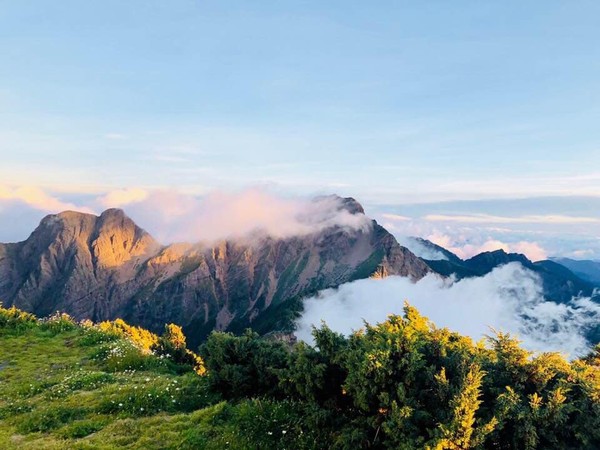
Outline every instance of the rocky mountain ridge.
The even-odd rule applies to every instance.
[[[394,237],[373,220],[368,229],[354,230],[334,226],[308,235],[281,239],[264,236],[246,240],[226,240],[211,244],[183,244],[161,245],[118,209],[109,209],[98,216],[70,211],[46,217],[26,241],[12,244],[0,244],[0,298],[6,306],[13,305],[41,316],[60,310],[80,319],[88,318],[97,321],[121,317],[132,323],[157,331],[167,322],[182,324],[192,343],[197,343],[213,329],[225,330],[251,324],[267,312],[288,300],[308,295],[324,288],[334,287],[351,280],[373,276],[399,275],[419,279],[429,272],[428,266],[407,249],[399,245]],[[365,214],[362,206],[352,198],[340,199],[339,206],[352,214]]]

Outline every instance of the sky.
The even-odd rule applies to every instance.
[[[526,251],[535,259],[553,255],[600,258],[600,28],[600,3],[593,1],[476,2],[235,1],[141,0],[99,2],[0,0],[0,219],[1,241],[24,239],[42,215],[65,207],[95,212],[121,192],[138,199],[154,191],[200,196],[259,187],[287,197],[331,193],[356,197],[375,218],[391,227],[398,237],[420,234],[466,255],[495,246]],[[127,202],[113,201],[113,206],[127,207]]]

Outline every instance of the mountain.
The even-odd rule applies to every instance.
[[[579,277],[600,287],[600,261],[590,260],[576,260],[568,258],[551,258],[551,260],[568,268]]]
[[[547,299],[557,302],[569,302],[575,295],[591,296],[600,283],[596,283],[589,280],[583,279],[563,265],[551,260],[533,262],[524,255],[516,253],[508,253],[503,250],[484,252],[469,259],[463,260],[451,252],[425,239],[415,238],[421,245],[442,253],[447,258],[443,260],[423,260],[432,271],[444,276],[452,275],[459,279],[469,277],[483,276],[499,266],[512,262],[518,262],[528,269],[534,272],[541,278],[544,294]]]
[[[373,276],[399,275],[419,279],[429,272],[428,266],[396,241],[394,237],[373,220],[367,228],[354,230],[335,225],[308,235],[279,239],[259,235],[251,239],[225,240],[211,245],[202,243],[161,245],[118,209],[109,209],[98,216],[70,211],[46,217],[26,241],[12,244],[0,244],[0,297],[6,306],[12,305],[43,316],[58,310],[66,312],[78,319],[106,320],[120,317],[154,331],[160,331],[165,323],[173,322],[182,325],[192,344],[197,344],[212,330],[237,330],[249,325],[275,319],[268,314],[286,312],[282,305],[325,288],[335,287],[351,280]],[[339,199],[338,206],[355,215],[365,215],[362,206],[352,198]]]

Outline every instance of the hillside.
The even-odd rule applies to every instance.
[[[289,448],[297,448],[290,443],[299,441],[297,418],[289,403],[249,400],[234,404],[222,401],[219,394],[210,390],[206,376],[198,376],[191,367],[144,351],[145,341],[152,334],[136,328],[132,334],[117,333],[87,324],[81,327],[65,316],[56,316],[50,320],[39,322],[25,313],[0,308],[0,448],[8,450],[37,449],[215,449],[272,448],[286,442],[281,429],[289,430]]]
[[[73,212],[47,216],[25,242],[0,245],[0,300],[43,317],[58,310],[68,313],[77,319],[108,320],[120,317],[154,331],[160,331],[165,323],[173,322],[182,325],[191,342],[197,345],[211,330],[240,330],[257,322],[274,320],[270,312],[283,309],[280,304],[351,280],[373,276],[400,275],[420,280],[429,270],[426,264],[397,242],[393,236],[375,222],[367,218],[361,205],[353,199],[332,197],[330,216],[342,212],[356,219],[364,226],[352,228],[333,225],[302,236],[275,238],[259,234],[250,238],[225,240],[215,243],[176,244],[162,246],[120,210],[110,208],[99,216]]]
[[[174,349],[186,341],[176,330],[160,337],[118,321],[96,325],[77,324],[65,315],[42,321],[18,310],[0,308],[0,447],[4,449],[256,449],[469,449],[563,449],[596,448],[600,445],[600,376],[598,355],[569,363],[556,354],[529,355],[507,336],[499,334],[483,346],[448,330],[436,328],[408,306],[403,317],[394,316],[381,325],[371,326],[347,339],[325,328],[315,331],[316,349],[300,343],[292,347],[248,333],[237,337],[220,331],[212,334],[202,349],[203,363],[177,362]]]

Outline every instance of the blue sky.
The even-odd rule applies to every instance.
[[[18,1],[0,1],[0,182],[8,186],[36,186],[70,201],[80,195],[97,195],[122,188],[172,188],[196,194],[262,184],[291,195],[331,192],[354,196],[374,207],[415,203],[555,196],[600,196],[600,3],[593,1],[480,2],[476,1],[385,2],[323,1],[282,2],[140,1]],[[590,209],[583,215],[597,217],[597,209]],[[552,214],[563,214],[561,201]]]

